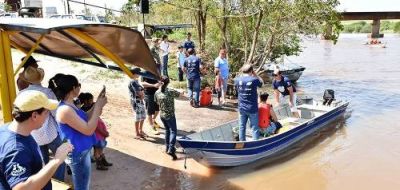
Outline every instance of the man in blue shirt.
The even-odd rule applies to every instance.
[[[227,52],[225,48],[221,48],[219,53],[219,57],[216,58],[214,62],[215,72],[218,71],[219,71],[222,79],[222,86],[221,90],[222,94],[222,104],[226,103],[225,102],[225,98],[227,89],[227,84],[229,76],[229,66],[227,58]]]
[[[189,49],[193,49],[193,50],[195,49],[195,45],[193,41],[191,39],[192,36],[190,32],[188,33],[187,34],[187,38],[182,44],[183,48],[184,46],[185,52],[189,53],[188,52]]]
[[[292,84],[288,78],[283,76],[280,70],[276,69],[273,73],[274,80],[273,78],[272,86],[274,90],[275,100],[277,104],[289,103],[290,108],[292,113],[295,117],[299,117],[299,115],[297,111],[296,102],[297,97],[296,96],[296,89]]]
[[[37,91],[30,90],[22,92],[18,95],[14,102],[14,106],[12,114],[14,119],[11,123],[6,124],[0,128],[0,190],[19,189],[43,189],[47,190],[52,189],[50,180],[57,169],[64,161],[68,153],[72,151],[72,145],[68,143],[62,144],[57,150],[53,159],[49,163],[45,165],[38,145],[30,134],[34,130],[39,129],[49,115],[49,110],[54,110],[59,105],[57,101],[48,99],[44,93]]]
[[[250,126],[252,130],[252,134],[253,140],[257,140],[259,138],[258,115],[258,105],[257,88],[262,87],[262,79],[257,76],[253,69],[253,66],[250,64],[245,64],[241,69],[244,75],[235,78],[235,85],[237,89],[238,93],[238,99],[239,121],[239,141],[246,141],[246,125],[248,120],[250,120]]]
[[[200,87],[201,83],[200,72],[202,68],[201,61],[194,53],[195,53],[194,49],[189,49],[188,52],[189,56],[185,59],[184,66],[184,71],[187,75],[188,85],[188,94],[190,101],[191,105],[196,108],[200,107],[199,106],[199,101]]]

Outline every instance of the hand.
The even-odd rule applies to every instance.
[[[155,84],[154,87],[157,88],[161,87],[163,83],[161,82],[159,82]]]
[[[54,158],[54,159],[60,163],[61,164],[66,158],[68,154],[68,153],[72,152],[73,148],[74,149],[73,145],[68,142],[66,142],[62,144],[57,148]]]
[[[95,106],[100,108],[102,109],[105,105],[106,103],[107,105],[108,100],[107,102],[107,98],[106,96],[102,96],[98,95],[100,96],[98,97],[96,102],[95,105]]]

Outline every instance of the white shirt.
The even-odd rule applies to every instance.
[[[58,133],[58,125],[55,119],[55,114],[56,114],[55,110],[52,110],[49,115],[46,119],[41,128],[32,131],[31,134],[39,146],[46,145],[50,143],[57,137]],[[56,96],[55,95],[51,89],[35,84],[31,84],[25,89],[19,92],[20,93],[24,91],[30,90],[34,90],[42,92],[47,95],[49,99],[57,100]]]
[[[164,41],[161,41],[160,46],[161,52],[161,56],[163,56],[168,55],[169,51],[169,43]]]

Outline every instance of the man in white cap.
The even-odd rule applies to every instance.
[[[58,125],[55,119],[55,115],[56,113],[54,109],[48,116],[40,129],[33,130],[31,134],[39,146],[45,163],[46,165],[49,161],[49,150],[55,152],[56,150],[62,143],[59,133]],[[25,69],[24,73],[21,77],[23,80],[28,82],[29,86],[25,89],[20,92],[21,93],[28,90],[33,90],[43,92],[48,98],[53,100],[57,100],[56,96],[51,89],[42,86],[41,83],[44,77],[44,70],[41,68],[29,67]],[[61,164],[59,168],[56,172],[54,178],[60,181],[64,181],[65,170],[66,164]]]
[[[0,127],[0,189],[8,190],[13,189],[43,189],[47,190],[52,189],[50,180],[57,169],[64,161],[67,155],[73,148],[71,144],[65,143],[60,146],[55,153],[54,159],[45,165],[37,144],[31,135],[31,131],[41,128],[49,114],[49,110],[57,109],[58,101],[48,99],[46,95],[41,92],[35,91],[24,91],[18,95],[14,102],[12,115],[15,120]]]
[[[284,77],[279,69],[275,69],[273,73],[273,79],[272,86],[274,90],[275,100],[277,104],[288,103],[291,109],[292,114],[296,117],[300,117],[297,111],[297,107],[296,100],[297,99],[296,94],[296,89],[295,87],[287,77]]]

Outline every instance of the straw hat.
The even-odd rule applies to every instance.
[[[32,84],[40,84],[42,81],[44,77],[44,70],[41,68],[27,67],[29,68],[26,68],[21,76],[21,77],[23,80]]]

